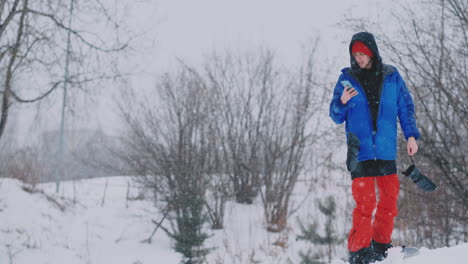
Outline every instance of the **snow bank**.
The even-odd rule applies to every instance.
[[[105,179],[98,179],[79,181],[75,183],[76,194],[72,182],[63,182],[59,194],[55,194],[55,184],[45,184],[37,187],[43,192],[26,192],[19,181],[8,179],[0,179],[0,263],[30,264],[55,263],[111,263],[115,264],[152,263],[156,260],[161,260],[161,263],[178,263],[179,255],[171,250],[170,240],[159,230],[153,238],[153,244],[140,243],[144,239],[148,238],[154,227],[150,219],[158,219],[158,215],[151,202],[147,201],[131,201],[127,209],[126,195],[128,178],[122,177],[114,177],[109,180],[104,206],[101,206],[104,193]],[[64,205],[63,212],[56,204]],[[72,203],[75,195],[77,203]]]
[[[151,244],[140,242],[149,237],[154,227],[152,219],[157,220],[161,218],[151,201],[137,200],[127,200],[127,189],[130,183],[130,197],[137,197],[137,189],[131,187],[131,177],[113,177],[72,182],[62,182],[59,194],[55,192],[55,184],[41,184],[34,192],[24,187],[19,181],[10,179],[0,179],[0,263],[31,264],[50,264],[61,263],[78,264],[87,263],[138,264],[151,263],[178,264],[181,256],[172,250],[172,242],[161,230],[157,231]],[[241,205],[231,202],[227,204],[226,211],[225,229],[212,232],[213,236],[207,242],[207,246],[216,248],[208,257],[209,263],[240,264],[255,262],[269,264],[299,263],[298,250],[306,251],[311,245],[304,242],[295,240],[297,233],[295,219],[298,215],[303,221],[315,215],[313,202],[309,202],[290,219],[290,229],[286,232],[275,234],[266,232],[263,217],[263,210],[259,200],[252,205]],[[391,249],[388,258],[382,264],[438,264],[443,263],[464,264],[468,258],[468,243],[453,247],[431,250],[423,248],[418,256],[403,260],[398,248]],[[334,259],[333,264],[343,264],[347,252],[341,251],[336,254],[342,257]],[[286,242],[283,248],[273,244],[281,241]],[[106,180],[109,186],[105,192]],[[336,196],[345,195],[336,192]],[[327,193],[319,193],[323,197]],[[298,201],[303,198],[297,196]]]

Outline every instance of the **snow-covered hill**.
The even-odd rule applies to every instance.
[[[74,191],[73,184],[69,182],[64,183],[59,194],[55,194],[55,184],[40,185],[37,189],[42,189],[45,193],[30,193],[23,190],[21,183],[15,180],[5,179],[0,179],[0,263],[30,264],[51,263],[65,263],[69,264],[88,263],[111,263],[115,264],[124,263],[155,263],[155,260],[165,260],[157,263],[177,263],[179,259],[178,255],[170,249],[170,239],[162,233],[156,234],[151,245],[139,242],[148,238],[154,227],[150,220],[158,217],[151,202],[138,200],[130,202],[126,208],[127,179],[123,177],[116,177],[109,180],[103,207],[102,204],[106,179],[98,179],[76,182],[76,205],[73,204]],[[64,210],[59,209],[63,206]]]
[[[172,250],[170,239],[160,230],[156,231],[151,244],[141,242],[149,237],[154,228],[152,221],[161,218],[151,201],[138,199],[138,190],[131,185],[131,177],[113,177],[79,181],[75,183],[69,182],[62,182],[60,192],[55,194],[55,184],[43,184],[38,186],[35,191],[25,188],[19,181],[10,179],[0,179],[0,263],[29,264],[62,263],[137,264],[149,263],[178,264],[181,256]],[[265,231],[260,204],[247,206],[229,203],[226,209],[226,218],[225,229],[213,232],[207,246],[216,248],[209,256],[208,263],[269,263],[299,263],[298,251],[307,249],[308,244],[295,241],[296,231],[292,229],[282,234],[272,234]],[[436,264],[444,263],[457,264],[468,263],[468,244],[462,244],[454,247],[431,250],[422,248],[420,255],[403,261],[397,248],[391,250],[389,258],[381,263]],[[273,245],[277,240],[288,241],[285,248]],[[337,257],[332,263],[337,264],[346,263]],[[345,259],[346,251],[336,253]],[[302,218],[307,217],[306,210],[302,210]],[[127,194],[134,199],[127,200]],[[295,221],[291,219],[292,227]],[[105,187],[108,179],[107,191]]]

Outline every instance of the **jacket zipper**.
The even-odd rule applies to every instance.
[[[377,124],[379,119],[380,113],[382,110],[382,96],[384,87],[385,79],[388,74],[384,72],[384,69],[382,69],[382,76],[379,87],[379,96],[378,94],[379,102],[379,108],[377,114],[375,128],[372,133],[373,134],[373,138],[374,156],[374,160],[378,159],[377,158],[376,156],[375,143],[375,136],[377,133]],[[369,109],[370,111],[370,106]],[[368,105],[369,107],[369,104]]]
[[[376,126],[374,129],[374,123],[373,123],[371,111],[369,102],[366,94],[362,87],[363,87],[358,78],[353,78],[355,77],[351,76],[359,85],[361,89],[360,89],[364,96],[366,101],[369,117],[370,126],[372,131],[371,134],[372,134],[373,146],[373,157],[375,161],[377,159],[376,154],[375,136],[377,133],[377,121],[379,120],[379,116],[381,109],[382,92],[383,88],[384,80],[387,74],[384,74],[384,72],[382,72],[382,79],[380,82],[378,99],[379,97],[379,108],[377,113],[376,122]]]

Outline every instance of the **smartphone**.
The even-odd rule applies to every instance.
[[[342,83],[343,87],[347,87],[348,86],[347,90],[351,89],[352,88],[353,88],[352,84],[347,80],[343,80],[345,81],[341,81],[341,85]]]

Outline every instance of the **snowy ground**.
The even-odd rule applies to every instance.
[[[383,261],[377,264],[398,264],[402,263],[407,264],[462,264],[467,262],[468,258],[468,242],[454,247],[446,248],[440,248],[435,250],[431,250],[424,248],[420,249],[419,255],[403,259],[403,256],[401,252],[401,248],[393,248],[389,250],[389,256]],[[334,264],[344,264],[345,262],[340,260],[336,260],[331,263]]]
[[[40,192],[32,192],[25,190],[20,182],[12,179],[0,179],[0,263],[21,264],[87,263],[140,264],[149,263],[178,264],[181,256],[172,250],[170,239],[159,229],[150,244],[140,242],[149,237],[154,228],[153,219],[158,221],[161,217],[150,201],[138,199],[127,200],[127,186],[132,186],[130,177],[113,177],[108,179],[108,186],[103,203],[106,178],[79,181],[75,183],[65,182],[61,184],[60,193],[55,193],[55,184],[45,184],[37,186]],[[316,212],[312,202],[302,207],[290,220],[291,229],[280,234],[272,234],[265,231],[262,211],[260,202],[250,206],[228,203],[226,210],[225,229],[214,232],[206,245],[217,248],[208,256],[209,263],[243,264],[248,263],[299,263],[298,250],[306,251],[311,245],[295,240],[297,233],[294,217],[298,216],[303,220],[310,219]],[[434,250],[422,249],[420,255],[409,259],[403,260],[397,248],[391,250],[385,264],[396,264],[401,263],[416,264],[465,263],[468,258],[468,243],[453,247]],[[342,264],[346,254],[345,250],[338,250],[332,264]],[[138,197],[138,190],[130,187],[129,197]],[[279,241],[285,242],[285,247],[279,247],[272,244]],[[296,195],[295,200],[299,202],[303,196]],[[337,196],[345,194],[333,193]],[[346,223],[342,228],[347,229]]]

